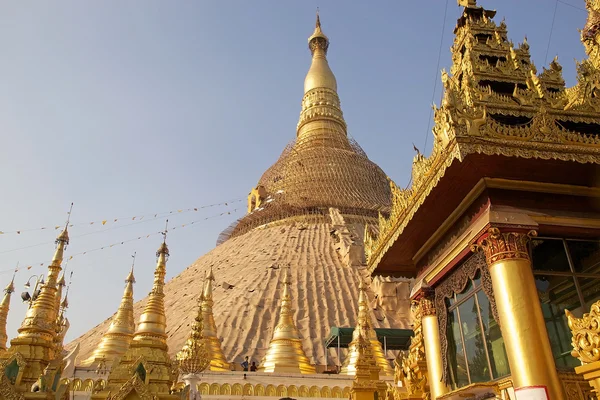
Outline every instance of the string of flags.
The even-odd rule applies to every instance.
[[[190,208],[173,210],[169,211],[150,214],[136,215],[128,217],[110,218],[88,222],[68,224],[68,227],[90,225],[98,225],[103,226],[128,221],[141,221],[145,218],[149,218],[156,219],[165,217],[174,214],[180,214],[194,212],[204,209],[219,206],[228,206],[231,204],[237,203],[244,200],[243,198],[233,200]],[[44,230],[58,230],[63,228],[64,224],[61,225],[47,226],[36,228],[13,230],[0,230],[0,235],[15,234],[19,235],[28,232]]]
[[[153,236],[162,234],[162,231],[158,232],[154,232],[144,235],[103,246],[70,255],[66,260],[67,263],[75,257],[86,255],[93,252],[104,250],[135,241],[145,239]],[[230,215],[238,211],[238,208],[228,211],[226,211],[203,218],[169,228],[169,231],[172,231],[195,225],[201,222],[226,215]],[[3,270],[0,270],[0,275],[12,272],[16,273],[21,270],[29,270],[35,267],[45,266],[46,262],[28,263],[21,267],[12,268]]]

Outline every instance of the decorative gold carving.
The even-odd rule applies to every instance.
[[[106,400],[123,400],[128,397],[129,394],[133,392],[142,400],[158,400],[158,397],[150,393],[146,384],[141,380],[137,374],[129,379],[114,395],[109,394],[106,398]]]
[[[576,318],[569,310],[565,310],[569,326],[572,332],[572,342],[573,350],[571,354],[578,359],[584,364],[600,361],[600,300],[592,305],[589,313],[584,314],[582,318]]]
[[[456,293],[461,293],[466,287],[470,279],[474,279],[479,271],[481,276],[482,289],[488,298],[494,319],[499,325],[500,322],[493,292],[491,278],[486,260],[484,256],[480,251],[471,256],[465,261],[442,282],[435,289],[435,304],[438,320],[443,369],[443,382],[449,385],[448,366],[448,351],[447,330],[448,312],[446,304],[446,299],[451,298]]]
[[[490,227],[486,235],[479,239],[477,244],[472,247],[472,251],[482,250],[485,255],[487,263],[490,266],[499,261],[506,259],[529,259],[528,243],[531,237],[537,236],[537,232],[532,230],[527,233],[515,232],[506,232],[502,233],[498,227]]]
[[[208,356],[208,354],[205,341],[202,334],[203,328],[203,315],[201,302],[204,296],[201,293],[198,303],[198,312],[192,325],[190,334],[183,348],[177,355],[177,359],[179,371],[184,375],[189,374],[197,375],[204,371],[210,364],[211,360]]]

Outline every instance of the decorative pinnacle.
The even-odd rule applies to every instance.
[[[166,239],[168,231],[168,220],[167,218],[165,226],[165,230],[163,232],[159,232],[163,235],[163,242],[159,248],[156,254],[157,258],[158,257],[162,254],[164,254],[166,258],[170,255],[169,252],[168,248],[166,244]]]
[[[322,32],[320,18],[319,14],[319,10],[317,8],[315,28],[313,34],[308,38],[309,48],[313,55],[317,49],[321,49],[326,55],[329,45],[329,41],[327,36]]]
[[[72,214],[73,204],[75,203],[71,203],[67,219],[64,230],[58,236],[55,241],[55,244],[59,244],[59,242],[63,242],[65,246],[69,244],[68,227],[69,227],[71,212]]]
[[[127,283],[135,283],[134,273],[134,269],[136,253],[135,251],[134,254],[131,256],[133,260],[132,261],[131,269],[125,281]]]
[[[458,0],[458,5],[461,6],[470,8],[475,7],[477,6],[476,1],[477,0]]]

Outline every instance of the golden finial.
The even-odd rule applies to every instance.
[[[135,324],[133,306],[133,285],[135,282],[134,273],[134,267],[136,252],[132,256],[133,260],[130,271],[125,282],[126,284],[119,308],[114,316],[108,329],[104,334],[100,342],[90,357],[82,363],[85,367],[93,365],[105,367],[111,365],[114,360],[122,356],[128,349],[135,331]]]
[[[11,280],[4,290],[4,295],[2,300],[0,303],[0,351],[6,350],[6,345],[8,338],[6,327],[8,314],[9,312],[11,295],[14,291],[14,281],[16,273],[18,270],[18,263],[16,267]]]
[[[315,29],[313,33],[308,40],[309,48],[313,54],[317,49],[321,49],[326,55],[329,45],[329,41],[326,35],[322,31],[319,13],[319,9],[317,7]]]
[[[282,295],[278,322],[276,326],[268,349],[259,367],[259,371],[279,373],[292,373],[315,374],[315,367],[311,365],[304,351],[298,330],[293,319],[293,313],[289,289],[291,282],[289,272],[289,267],[285,267],[281,282],[283,284]]]
[[[458,5],[464,7],[472,8],[477,6],[476,1],[477,0],[458,0]]]

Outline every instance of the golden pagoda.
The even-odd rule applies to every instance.
[[[82,366],[98,366],[102,368],[110,367],[114,360],[122,356],[128,349],[135,332],[135,324],[133,310],[133,286],[135,281],[133,267],[131,269],[125,281],[126,285],[124,291],[119,307],[116,313],[113,317],[109,328],[104,334],[100,342],[91,356],[82,363]]]
[[[354,348],[356,352],[354,367],[355,376],[353,381],[351,393],[352,395],[351,400],[374,400],[378,387],[377,383],[379,380],[379,367],[376,366],[376,362],[372,352],[372,346],[369,339],[364,336],[361,330],[356,337]]]
[[[46,367],[53,361],[61,357],[60,351],[62,347],[57,347],[57,334],[62,330],[58,323],[60,315],[60,304],[56,300],[59,287],[58,283],[65,249],[69,242],[68,229],[66,228],[60,233],[55,242],[57,246],[52,261],[48,267],[48,273],[45,281],[42,285],[38,295],[34,297],[18,332],[18,336],[11,340],[10,348],[0,356],[0,362],[6,362],[20,357],[23,361],[23,365],[19,365],[18,371],[14,373],[13,385],[15,392],[29,391],[31,387],[45,372]]]
[[[14,275],[11,281],[4,290],[4,295],[0,304],[0,353],[5,350],[8,338],[6,330],[7,320],[8,314],[9,312],[11,295],[14,291]]]
[[[190,400],[197,399],[197,384],[200,379],[199,375],[211,365],[212,359],[209,357],[210,353],[207,341],[203,336],[203,316],[204,312],[202,306],[202,302],[204,295],[202,291],[198,299],[197,314],[191,328],[190,334],[185,344],[176,357],[180,374],[180,377],[189,388],[190,394]]]
[[[151,394],[159,399],[171,399],[177,398],[169,394],[177,373],[173,369],[173,364],[169,356],[168,351],[166,328],[166,318],[164,306],[164,281],[166,273],[166,264],[169,253],[166,241],[166,229],[164,233],[165,239],[156,253],[157,259],[153,286],[134,335],[129,347],[123,356],[113,364],[104,390],[94,394],[91,398],[105,399],[112,392],[111,399],[121,400],[134,393],[143,398]]]
[[[315,368],[306,356],[302,346],[302,342],[297,328],[294,322],[291,304],[289,269],[287,267],[284,272],[282,284],[283,285],[281,305],[278,322],[274,330],[273,336],[268,349],[258,368],[258,371],[274,373],[291,373],[314,374]]]
[[[290,306],[302,315],[313,317],[316,309],[323,309],[317,320],[297,325],[306,353],[322,371],[343,363],[337,354],[324,347],[322,338],[329,334],[331,327],[355,326],[358,285],[355,271],[366,264],[362,239],[364,229],[377,230],[379,213],[387,217],[391,206],[390,184],[384,171],[367,157],[363,149],[350,137],[337,92],[338,83],[330,65],[331,46],[318,16],[308,39],[311,60],[301,92],[302,99],[299,118],[290,142],[272,165],[260,178],[248,197],[248,213],[222,232],[215,248],[200,258],[165,285],[165,293],[171,300],[166,305],[167,314],[178,322],[167,338],[170,349],[181,349],[187,339],[187,331],[179,328],[192,324],[194,316],[186,296],[189,282],[197,282],[214,267],[218,266],[218,279],[224,284],[205,303],[205,309],[210,308],[210,315],[204,314],[204,334],[213,355],[212,369],[238,367],[245,357],[262,361],[272,335],[267,329],[251,329],[250,321],[267,321],[279,311],[278,299],[268,294],[281,278],[276,272],[280,266],[290,265],[291,286],[305,288],[301,296],[291,298]],[[377,310],[381,317],[372,321],[376,328],[409,328],[408,305],[409,282],[385,282],[389,292],[399,293],[396,297],[379,295],[379,299],[390,299]],[[90,340],[90,336],[98,337],[109,329],[112,320],[107,319],[76,340],[81,346],[81,359],[89,358],[98,346]],[[270,272],[260,279],[248,279],[257,276],[257,262],[265,262]],[[141,313],[145,299],[134,305],[134,312]]]
[[[366,291],[366,287],[362,278],[361,278],[359,286],[358,314],[357,321],[358,321],[353,333],[353,339],[348,348],[348,352],[345,359],[340,372],[342,374],[355,375],[357,370],[357,363],[359,359],[359,337],[367,337],[374,364],[380,368],[382,374],[386,376],[393,376],[393,371],[388,361],[385,357],[381,343],[377,338],[377,334],[373,328],[368,298]]]
[[[213,298],[213,283],[215,279],[211,268],[209,273],[206,278],[203,290],[199,299],[203,322],[202,327],[202,336],[206,345],[206,349],[210,363],[210,371],[229,371],[230,367],[224,355],[221,345],[221,341],[217,334],[217,329],[212,308],[214,303]]]

